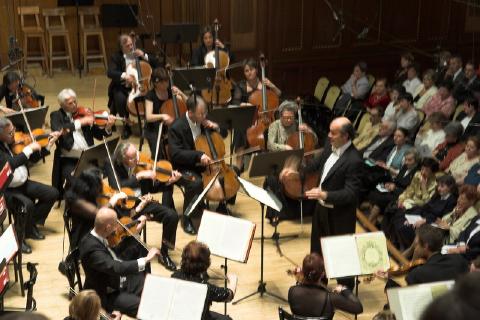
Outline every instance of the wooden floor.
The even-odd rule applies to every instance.
[[[34,291],[38,311],[52,319],[61,319],[68,314],[68,282],[56,269],[63,255],[62,244],[64,236],[62,215],[63,205],[60,209],[55,208],[51,211],[43,231],[47,238],[42,241],[27,240],[32,245],[33,253],[29,255],[24,255],[24,260],[38,263],[39,274]],[[295,234],[299,237],[289,241],[281,241],[282,258],[271,240],[265,240],[264,278],[269,292],[286,298],[289,287],[296,281],[287,275],[286,270],[294,267],[290,261],[300,264],[303,258],[309,251],[310,219],[306,218],[302,227],[299,221],[288,221],[280,223],[279,230],[282,235]],[[52,79],[40,75],[36,77],[37,91],[46,95],[46,104],[50,105],[50,110],[56,110],[58,106],[56,96],[61,89],[71,87],[77,92],[79,105],[92,106],[94,82],[96,78],[96,90],[95,105],[97,110],[106,107],[108,80],[103,74],[85,76],[80,78],[69,73],[56,73]],[[236,305],[228,304],[228,314],[235,319],[278,319],[277,310],[278,306],[289,306],[285,302],[266,296],[257,295]],[[260,241],[254,241],[248,263],[244,264],[228,261],[229,272],[239,275],[239,281],[236,299],[256,291],[260,277]],[[371,284],[360,284],[359,296],[364,306],[364,313],[359,315],[359,319],[370,319],[380,310],[386,301],[383,291],[384,282],[375,279]],[[256,236],[260,235],[261,214],[259,205],[253,200],[240,193],[232,210],[235,216],[250,220],[257,224]],[[53,155],[49,156],[45,165],[41,163],[31,168],[31,179],[50,184]],[[148,243],[153,246],[160,245],[162,225],[152,222],[148,224]],[[6,307],[22,307],[25,303],[17,286],[11,289],[6,299]],[[179,224],[177,238],[177,247],[181,248],[195,237],[184,233]],[[166,276],[171,274],[155,261],[152,266],[153,274]],[[181,212],[183,200],[179,190],[175,190],[174,197],[177,211]],[[220,267],[224,260],[213,256],[212,263],[213,270],[223,272]],[[353,315],[337,312],[335,319],[353,319]],[[178,264],[180,260],[180,252],[172,252],[171,256]],[[273,228],[266,224],[265,233],[268,238],[272,235]],[[223,304],[215,304],[212,309],[223,313]],[[262,180],[253,180],[255,184],[261,185]],[[133,142],[138,143],[138,138],[132,138]],[[157,199],[161,199],[160,195],[155,195]],[[359,227],[357,232],[363,232]],[[65,243],[65,249],[69,244]]]

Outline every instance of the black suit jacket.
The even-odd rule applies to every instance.
[[[429,258],[424,265],[419,266],[409,272],[405,279],[409,285],[433,282],[438,281],[443,281],[456,279],[460,275],[468,272],[469,267],[466,259],[462,255],[452,254],[443,255],[439,253],[436,253]]]
[[[169,151],[172,163],[176,170],[185,171],[187,170],[199,173],[201,171],[199,167],[194,165],[199,162],[203,152],[197,151],[195,149],[195,145],[190,127],[186,115],[183,115],[174,122],[168,131]]]
[[[26,165],[28,170],[28,165],[29,161],[36,162],[46,155],[51,154],[47,150],[43,148],[40,152],[33,152],[29,159],[23,152],[22,152],[17,155],[10,154],[9,149],[3,142],[0,142],[0,157],[8,161],[13,173],[13,171],[17,168],[21,166]]]
[[[467,243],[468,248],[466,252],[463,256],[470,261],[474,259],[480,255],[480,232],[475,233],[469,241],[469,238],[471,233],[475,228],[479,226],[480,216],[476,218],[471,220],[471,221],[464,231],[461,232],[457,241],[458,242],[463,242]]]
[[[89,233],[81,240],[79,245],[80,257],[85,274],[85,278],[84,289],[92,289],[96,291],[100,298],[103,306],[108,308],[107,297],[107,288],[118,290],[120,283],[120,276],[125,276],[138,273],[138,264],[137,260],[121,261],[114,260],[107,248],[101,241]]]
[[[457,100],[457,104],[463,103],[463,102],[468,95],[472,93],[475,94],[480,92],[480,80],[475,75],[475,78],[471,81],[464,77],[454,88],[453,91],[453,95],[456,100]]]
[[[113,53],[110,59],[107,72],[107,76],[112,80],[109,87],[109,91],[114,88],[120,88],[123,90],[128,91],[131,89],[126,88],[122,82],[121,77],[122,73],[126,71],[126,63],[123,52],[120,50],[114,53]],[[158,59],[153,55],[148,54],[148,63],[152,66],[152,70],[153,69],[157,68],[160,64]]]
[[[382,143],[375,149],[372,152],[369,157],[369,158],[374,160],[377,161],[383,161],[385,162],[388,156],[395,145],[394,144],[393,136],[391,135]],[[360,150],[359,151],[361,155],[372,145],[376,143],[381,137],[377,135],[368,146]]]
[[[5,99],[6,108],[7,107],[12,109],[13,101],[15,97],[3,83],[0,87],[0,100],[1,102],[4,97]]]
[[[462,138],[464,140],[469,139],[467,138],[471,136],[478,135],[480,132],[480,113],[478,110],[474,115],[472,119],[470,121],[468,125],[465,129]],[[457,117],[457,121],[461,121],[466,117],[466,113],[462,111]]]

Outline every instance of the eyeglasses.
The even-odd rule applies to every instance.
[[[14,136],[15,132],[16,132],[16,128],[14,126],[13,128],[10,132],[6,133],[8,136]]]

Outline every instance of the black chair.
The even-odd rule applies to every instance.
[[[278,308],[279,318],[281,320],[329,320],[329,318],[325,317],[304,317],[296,315],[291,314],[286,311],[281,307]]]
[[[76,285],[78,287],[78,291],[82,291],[83,287],[81,278],[80,267],[79,251],[78,247],[73,248],[69,247],[69,253],[65,258],[59,265],[59,271],[66,276],[69,283],[70,288],[75,289]],[[67,234],[70,244],[72,241],[72,221],[69,209],[65,209],[63,214],[64,224],[64,229]],[[69,298],[72,299],[73,295],[70,289],[69,292]]]
[[[3,296],[2,299],[0,309],[0,315],[3,315],[15,312],[32,312],[37,310],[36,305],[37,307],[36,301],[33,296],[33,290],[38,274],[36,267],[36,263],[32,263],[28,262],[27,265],[27,269],[30,273],[29,280],[21,285],[22,289],[27,291],[27,295],[26,304],[25,308],[15,308],[3,309]]]

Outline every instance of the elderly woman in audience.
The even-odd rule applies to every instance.
[[[425,103],[422,110],[428,116],[435,112],[440,112],[444,113],[447,118],[450,118],[455,110],[455,100],[452,95],[453,85],[451,81],[445,81],[441,83],[437,92],[429,101]]]
[[[391,174],[390,179],[385,182],[380,183],[372,190],[367,195],[368,204],[364,205],[368,208],[371,208],[369,218],[370,222],[376,222],[377,218],[383,211],[388,204],[393,201],[396,201],[401,193],[407,188],[416,172],[419,164],[420,159],[418,153],[414,148],[412,148],[405,152],[403,164],[398,174]]]
[[[418,67],[414,64],[413,64],[408,67],[407,75],[407,79],[403,82],[403,85],[408,93],[409,93],[413,96],[421,84],[421,82],[418,77]]]
[[[434,112],[429,116],[427,120],[427,124],[430,127],[426,130],[420,129],[416,137],[415,142],[415,146],[419,152],[421,157],[428,157],[432,155],[432,151],[440,144],[445,141],[445,135],[444,128],[448,121],[448,120],[444,114],[440,112]]]
[[[458,122],[453,121],[448,124],[444,127],[445,135],[445,141],[437,146],[432,153],[433,157],[439,162],[439,168],[443,171],[447,169],[452,161],[460,155],[464,150],[464,144],[460,141],[463,133],[463,129],[462,125]]]
[[[356,314],[363,312],[363,307],[359,299],[345,286],[339,285],[331,292],[321,281],[325,276],[324,262],[321,256],[317,253],[307,254],[303,261],[302,268],[295,271],[298,280],[297,284],[289,289],[288,296],[288,300],[292,313],[297,316],[308,317],[321,317],[325,319],[333,319],[336,309]]]
[[[461,233],[469,224],[471,220],[477,217],[477,212],[474,206],[479,197],[475,186],[465,185],[460,188],[457,204],[453,210],[453,211],[447,214],[440,219],[438,219],[434,222],[438,225],[438,227],[448,232],[445,242],[451,244],[456,243]]]
[[[429,69],[424,72],[423,77],[423,81],[421,85],[417,89],[413,95],[414,99],[414,105],[416,109],[423,109],[424,105],[436,94],[438,89],[435,85],[435,72],[431,69]]]
[[[461,154],[457,158],[453,160],[446,171],[450,173],[456,180],[457,184],[461,185],[466,177],[468,172],[472,166],[479,162],[480,138],[477,136],[472,136],[468,138],[465,147],[465,151]]]
[[[398,97],[406,92],[404,87],[399,84],[395,84],[390,88],[389,92],[390,102],[387,106],[384,113],[382,120],[391,120],[389,121],[395,120],[395,115],[397,111],[398,107]]]
[[[398,97],[398,104],[399,106],[395,114],[394,119],[397,123],[397,127],[402,127],[410,131],[416,128],[419,123],[419,118],[417,112],[413,106],[413,98],[411,94],[407,92],[403,94]]]
[[[382,108],[382,113],[390,102],[390,99],[387,88],[387,78],[380,78],[376,80],[376,81],[369,98],[365,101],[364,105],[368,111],[370,108]]]
[[[454,178],[449,175],[443,175],[437,178],[437,186],[435,194],[432,197],[426,204],[404,211],[398,211],[396,216],[393,217],[392,222],[392,228],[393,234],[388,238],[392,241],[397,243],[402,250],[410,247],[415,237],[415,233],[414,229],[425,223],[432,223],[453,210],[456,204],[458,191]],[[415,222],[411,221],[414,216],[415,218]]]

